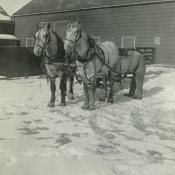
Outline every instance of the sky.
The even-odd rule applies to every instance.
[[[32,0],[0,0],[0,5],[10,16],[18,10]]]

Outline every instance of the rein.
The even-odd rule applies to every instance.
[[[78,40],[77,38],[75,42],[73,42],[71,39],[70,42],[74,43],[74,52],[76,53],[76,60],[82,63],[83,65],[84,63],[84,72],[86,76],[87,80],[88,79],[86,74],[86,70],[85,67],[89,62],[93,60],[94,56],[98,56],[96,57],[101,61],[102,65],[101,69],[97,72],[100,72],[102,70],[103,66],[105,66],[112,72],[117,74],[117,76],[119,79],[120,80],[126,77],[126,75],[122,76],[122,74],[120,74],[107,64],[104,59],[105,59],[104,52],[102,48],[98,46],[92,38],[87,35],[87,39],[84,37],[83,36],[84,35],[79,35]],[[77,52],[76,51],[76,45],[78,41],[81,37],[82,37],[88,42],[89,46],[89,47],[85,55],[85,57],[83,56],[84,57],[79,56]],[[68,41],[70,40],[68,39],[67,39]],[[73,32],[72,33],[75,35]],[[108,54],[109,56],[109,53]]]
[[[83,36],[81,30],[78,30],[81,32],[79,32],[80,34],[76,36],[71,30],[70,30],[74,35],[76,37],[75,41],[69,40],[71,39],[65,39],[67,40],[74,44],[73,52],[74,51],[76,55],[76,60],[84,64],[88,64],[93,59],[95,55],[100,59],[103,65],[105,64],[104,61],[104,54],[103,50],[99,47],[97,45],[93,39],[87,35],[87,39]],[[77,52],[76,53],[76,48],[77,42],[82,38],[88,43],[89,47],[84,56],[79,56]]]
[[[75,37],[75,41],[74,41],[70,39],[64,39],[68,41],[69,41],[76,46],[77,43],[82,36],[81,30],[79,30],[79,34],[75,35],[74,31],[73,33],[72,30],[70,30],[71,32]]]

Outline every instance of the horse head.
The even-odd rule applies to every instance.
[[[77,43],[81,36],[81,31],[82,31],[80,23],[79,25],[79,20],[78,18],[75,22],[71,22],[70,20],[67,21],[68,25],[67,23],[66,36],[66,38],[64,42],[64,47],[66,54],[70,56],[71,55],[73,51],[76,46]]]
[[[42,26],[38,26],[37,24],[37,31],[35,35],[35,42],[33,51],[36,56],[42,56],[43,52],[44,52],[49,41],[49,38],[50,34],[49,36],[50,28],[50,23],[47,23],[49,24]]]

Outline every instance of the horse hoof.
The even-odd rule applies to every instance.
[[[114,103],[114,100],[112,99],[108,99],[108,103]]]
[[[66,102],[60,102],[59,106],[66,106]]]
[[[105,98],[101,98],[103,97],[99,98],[99,101],[105,101]]]
[[[74,95],[73,94],[69,94],[68,97],[70,100],[74,100]]]
[[[95,110],[95,106],[91,106],[93,107],[89,107],[88,110],[90,111]]]
[[[89,110],[92,111],[90,110],[95,110],[95,105],[94,104],[90,104],[89,107],[88,111]]]
[[[137,100],[142,100],[142,97],[140,96],[134,95],[133,98]]]
[[[82,107],[83,110],[85,110],[89,109],[89,105],[84,104]]]
[[[124,96],[128,97],[132,97],[134,95],[132,95],[128,93],[129,94],[124,94]]]
[[[48,107],[54,108],[55,106],[54,102],[49,102],[48,105]]]

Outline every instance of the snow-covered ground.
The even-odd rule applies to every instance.
[[[67,100],[67,107],[62,107],[58,106],[60,93],[58,88],[57,95],[56,107],[52,109],[48,108],[47,105],[50,95],[49,85],[45,79],[41,79],[37,77],[31,77],[27,79],[0,80],[0,175],[115,175],[174,175],[175,173],[175,73],[175,69],[168,67],[157,65],[147,67],[146,79],[145,77],[143,100],[139,101],[123,96],[128,89],[123,90],[115,93],[115,104],[110,104],[103,102],[96,102],[96,111],[85,111],[81,109],[83,102],[83,93],[82,86],[76,83],[74,87],[75,91],[75,101]]]

